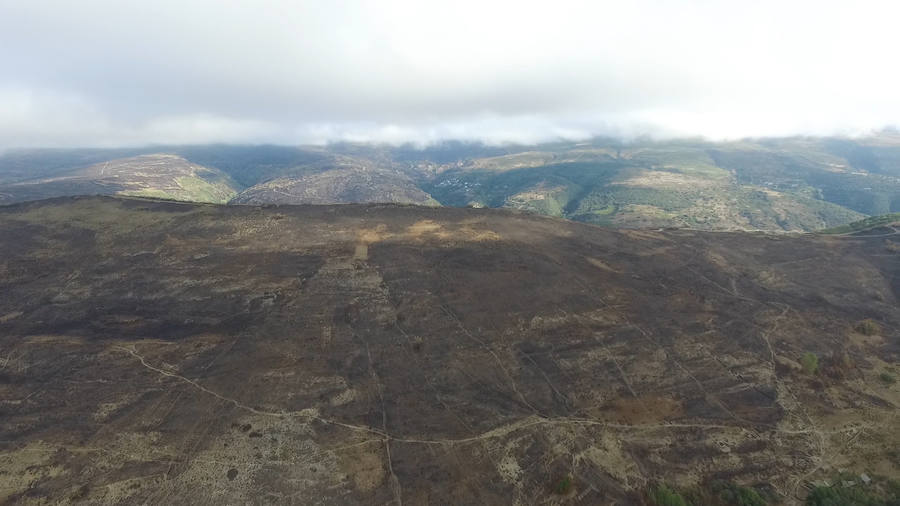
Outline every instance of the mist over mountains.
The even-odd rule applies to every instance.
[[[225,143],[325,144],[331,142],[431,143],[452,140],[531,144],[559,140],[586,140],[596,136],[668,138],[699,135],[716,140],[766,136],[861,134],[900,123],[900,72],[892,62],[897,12],[894,2],[867,0],[852,3],[827,1],[683,2],[644,0],[623,3],[565,0],[550,4],[506,1],[417,2],[348,0],[337,5],[279,0],[262,1],[164,0],[143,4],[91,0],[84,4],[58,0],[0,3],[0,147],[66,147]]]
[[[225,204],[257,204],[403,203],[463,207],[506,207],[602,225],[641,228],[670,227],[727,230],[812,231],[846,224],[870,216],[900,211],[900,135],[890,130],[865,138],[811,137],[775,138],[726,142],[688,140],[627,142],[600,138],[588,142],[493,146],[478,143],[446,142],[425,147],[346,143],[317,147],[214,145],[72,150],[13,150],[0,157],[0,202],[6,203],[69,195],[115,194]]]

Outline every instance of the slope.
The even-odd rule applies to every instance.
[[[153,197],[196,202],[225,203],[236,194],[234,182],[226,175],[216,169],[193,164],[181,157],[169,154],[150,154],[106,161],[82,168],[66,170],[47,177],[14,182],[0,186],[0,204],[71,195],[115,194]]]
[[[350,203],[397,203],[437,205],[437,202],[417,186],[412,180],[395,170],[377,167],[371,167],[358,163],[346,163],[338,165],[303,171],[299,174],[284,175],[247,188],[230,201],[235,204],[327,204]]]
[[[194,504],[431,504],[638,503],[653,483],[703,487],[712,479],[727,479],[787,505],[801,503],[810,482],[832,481],[839,470],[872,478],[869,487],[900,476],[895,448],[900,389],[886,380],[899,374],[900,261],[880,237],[612,230],[510,211],[382,205],[252,207],[198,205],[96,196],[0,207],[0,410],[0,494],[13,503]],[[803,369],[800,360],[817,356],[818,367]]]

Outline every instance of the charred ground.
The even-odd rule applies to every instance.
[[[509,211],[384,205],[277,207],[221,206],[96,197],[33,202],[0,208],[0,497],[10,502],[387,504],[638,503],[653,482],[688,486],[719,478],[754,487],[787,505],[801,501],[810,483],[844,471],[897,478],[899,388],[882,377],[898,375],[900,266],[892,236],[869,237],[613,230]],[[808,352],[818,357],[818,371],[804,371],[799,360]],[[560,477],[569,477],[572,485],[559,495]]]

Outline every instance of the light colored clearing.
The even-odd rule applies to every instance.
[[[621,441],[616,435],[606,432],[601,432],[594,438],[594,444],[575,455],[576,462],[587,462],[611,475],[627,489],[643,485],[629,482],[629,477],[634,477],[642,475],[633,460],[623,452]]]
[[[409,236],[415,238],[427,234],[438,233],[442,232],[443,228],[442,225],[438,224],[431,220],[421,220],[412,225],[407,228],[406,233]]]
[[[759,284],[771,290],[784,290],[789,284],[784,276],[772,270],[762,270],[756,275],[756,279]]]
[[[98,409],[94,412],[92,416],[95,421],[102,422],[106,421],[110,415],[122,407],[136,399],[139,395],[135,393],[130,393],[115,401],[99,404]]]
[[[897,442],[900,438],[900,427],[897,423],[896,407],[886,409],[867,409],[864,418],[859,417],[859,411],[855,409],[840,409],[828,414],[815,417],[816,426],[820,429],[823,447],[822,457],[832,469],[844,469],[856,474],[864,472],[896,477],[897,469],[890,452],[897,447]],[[882,391],[878,394],[883,398],[886,392]]]
[[[5,323],[21,316],[24,314],[22,311],[15,311],[2,316],[0,316],[0,323]]]
[[[542,315],[536,315],[528,323],[529,328],[533,330],[550,331],[568,326],[574,324],[588,326],[609,326],[621,324],[622,320],[616,313],[611,311],[607,308],[603,307],[591,311],[579,313],[566,313]]]
[[[362,492],[369,492],[379,487],[384,480],[386,474],[382,459],[379,454],[373,453],[360,448],[356,451],[352,452],[347,452],[341,456],[340,460],[342,470],[352,477],[355,487]]]
[[[331,398],[329,402],[331,406],[339,406],[347,404],[357,399],[358,393],[356,389],[350,388]]]
[[[359,230],[357,234],[357,240],[360,242],[369,244],[381,241],[391,237],[395,235],[389,232],[386,224],[380,224],[373,228]]]
[[[712,179],[693,177],[682,174],[672,172],[649,170],[640,172],[636,175],[622,181],[612,183],[611,184],[635,187],[672,189],[688,189],[707,188],[721,185],[721,181]]]
[[[23,341],[28,344],[42,344],[46,343],[59,344],[65,344],[80,345],[85,344],[85,340],[81,337],[76,336],[54,335],[29,335],[24,338]]]
[[[668,238],[661,234],[657,232],[649,230],[645,230],[630,229],[620,231],[627,236],[631,238],[643,240],[660,240],[670,242]]]
[[[853,330],[848,335],[850,342],[858,346],[865,347],[872,347],[877,348],[884,345],[886,341],[882,335],[866,335]],[[873,358],[877,359],[877,352]]]
[[[544,200],[552,195],[566,191],[566,186],[549,186],[546,182],[542,182],[537,185],[529,189],[513,195],[507,198],[508,201],[529,201]]]
[[[357,243],[355,257],[359,258],[363,250],[360,246],[366,246],[365,253],[367,258],[367,246],[374,243],[390,240],[411,241],[421,241],[429,239],[438,239],[448,241],[462,241],[469,242],[492,241],[500,240],[501,236],[492,230],[475,228],[475,222],[466,222],[449,226],[430,220],[420,220],[398,233],[389,231],[386,225],[380,224],[373,228],[362,229],[357,232]]]
[[[598,259],[591,257],[585,257],[587,261],[596,267],[611,272],[616,273],[620,273],[621,271],[613,268],[604,262]]]
[[[473,162],[473,168],[497,171],[507,171],[521,168],[534,167],[545,165],[554,161],[555,156],[554,153],[530,151],[526,152],[478,159]]]
[[[718,267],[725,272],[733,275],[738,273],[737,269],[723,256],[717,252],[710,250],[706,252],[706,256],[709,262]]]
[[[514,456],[510,454],[505,454],[497,464],[497,470],[503,480],[508,483],[517,484],[521,478],[523,473],[523,470]]]
[[[5,502],[10,496],[24,492],[36,481],[57,476],[62,473],[62,469],[50,463],[57,449],[41,441],[32,442],[21,448],[0,454],[0,501]]]
[[[368,243],[358,243],[355,247],[354,255],[354,259],[361,260],[368,260]]]
[[[508,197],[507,201],[537,201],[544,200],[548,197],[548,193],[543,193],[536,191],[525,191],[512,196]]]

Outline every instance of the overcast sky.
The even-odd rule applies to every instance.
[[[492,143],[584,138],[593,135],[701,135],[713,138],[795,134],[859,133],[900,123],[900,9],[895,1],[670,1],[666,0],[570,1],[409,1],[47,0],[0,0],[0,146],[102,146],[162,143],[237,142],[314,143],[341,140],[427,143],[438,139],[477,139]]]

